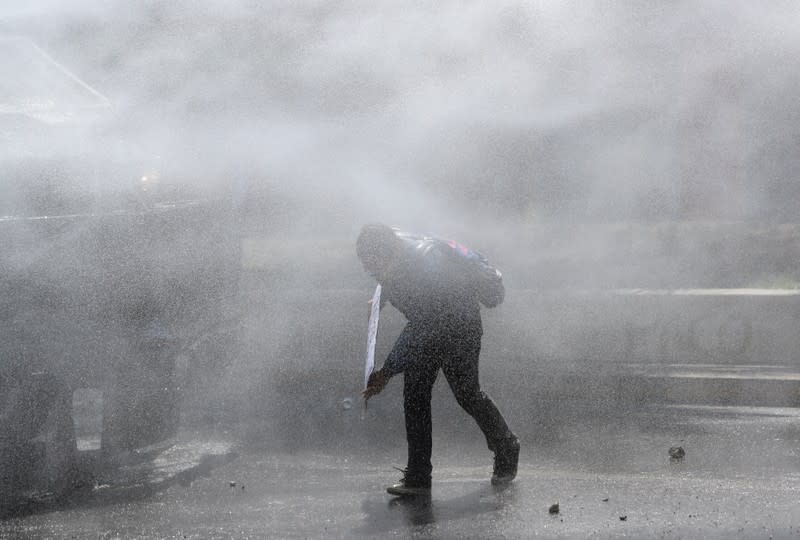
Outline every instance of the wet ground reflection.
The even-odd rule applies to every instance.
[[[71,508],[95,507],[147,499],[175,484],[186,486],[198,478],[209,475],[213,469],[234,459],[237,455],[231,442],[196,434],[184,434],[161,443],[109,458],[83,456],[79,482],[68,492],[60,496],[49,493],[33,492],[17,493],[0,513],[0,518],[21,517],[32,514],[39,514]]]
[[[514,504],[516,485],[498,486],[487,485],[487,479],[471,479],[466,481],[446,481],[447,492],[468,490],[467,492],[454,497],[445,497],[437,494],[437,487],[429,496],[399,497],[388,498],[388,502],[376,496],[371,496],[363,502],[362,509],[366,516],[364,526],[353,531],[355,534],[369,536],[383,533],[405,526],[416,534],[424,534],[427,526],[446,526],[448,522],[475,518],[496,513],[499,519],[507,506]]]

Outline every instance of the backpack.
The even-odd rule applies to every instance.
[[[480,303],[488,308],[493,308],[504,302],[505,290],[502,279],[502,274],[498,269],[491,265],[485,256],[453,240],[448,240],[427,236],[419,236],[398,231],[394,231],[400,238],[412,244],[416,250],[424,255],[436,248],[450,257],[465,273],[468,280],[472,286]]]

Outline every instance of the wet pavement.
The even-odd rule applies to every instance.
[[[384,486],[398,478],[391,466],[401,464],[404,449],[290,453],[232,446],[234,435],[196,433],[129,459],[104,477],[106,482],[58,506],[40,507],[23,516],[0,522],[1,538],[356,538],[392,537],[409,538],[710,538],[800,538],[800,409],[687,407],[657,407],[614,418],[586,418],[570,422],[537,441],[525,441],[518,480],[504,489],[491,487],[488,480],[491,470],[490,456],[478,441],[453,441],[435,437],[433,490],[430,498],[396,499],[384,494]],[[686,450],[684,459],[670,459],[669,448],[679,446]],[[559,513],[548,511],[557,502]]]

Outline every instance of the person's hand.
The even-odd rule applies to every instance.
[[[362,392],[362,396],[367,400],[371,397],[381,392],[389,381],[389,377],[383,369],[380,369],[371,373],[368,379],[367,388]]]

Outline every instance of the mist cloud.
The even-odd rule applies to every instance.
[[[389,2],[266,4],[242,0],[235,2],[80,3],[67,10],[55,2],[40,2],[26,9],[5,9],[3,13],[110,97],[129,124],[130,136],[137,136],[175,168],[202,181],[229,183],[231,171],[288,189],[314,205],[340,206],[331,218],[354,223],[381,217],[394,222],[423,222],[426,227],[473,218],[643,219],[702,218],[744,219],[780,215],[773,210],[796,191],[790,179],[796,161],[791,155],[798,114],[791,98],[799,83],[791,66],[800,41],[796,28],[800,10],[791,2],[770,3],[769,9],[744,2],[701,2],[638,3],[610,7],[576,2],[494,3],[421,2],[402,6]]]

